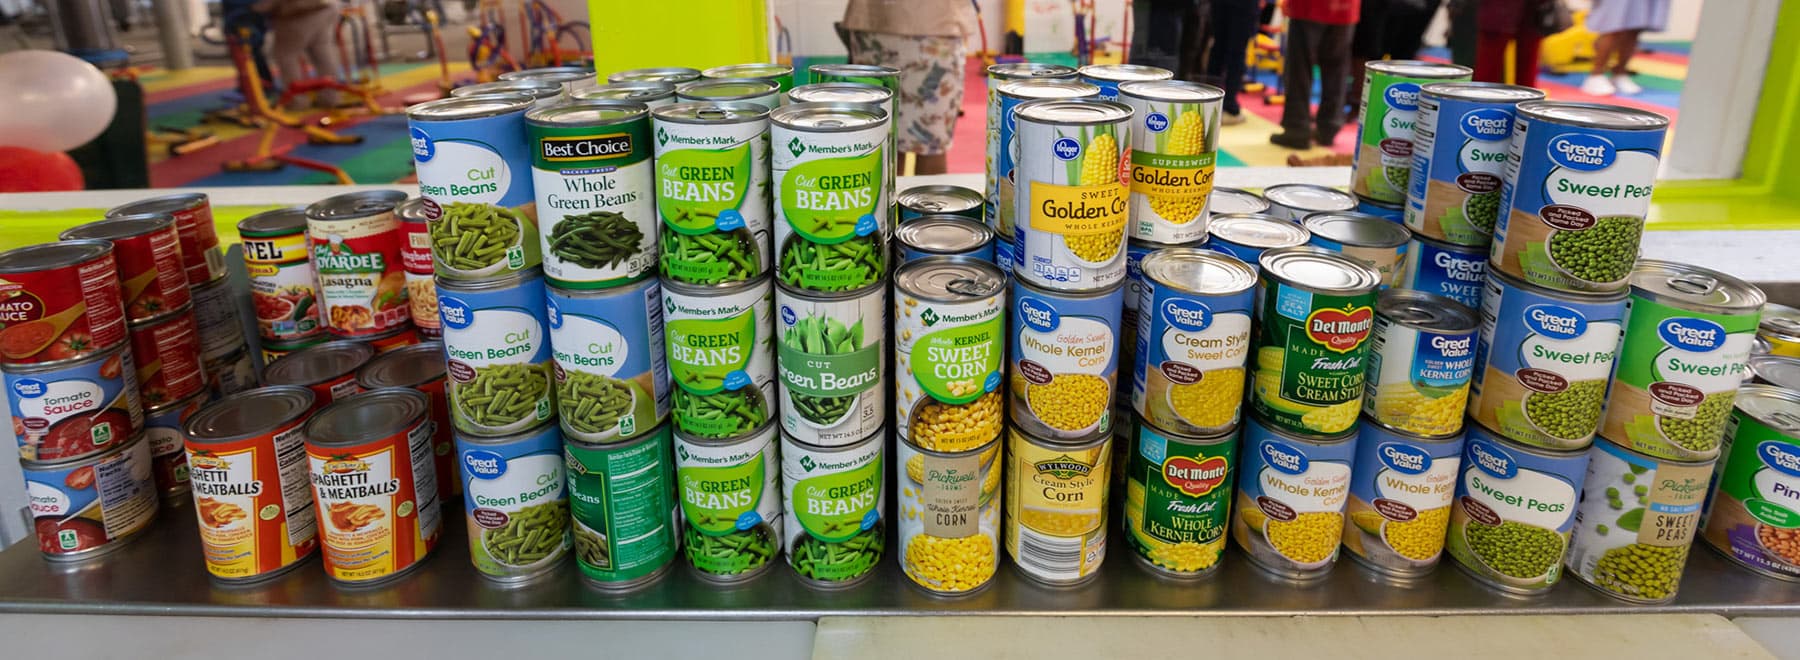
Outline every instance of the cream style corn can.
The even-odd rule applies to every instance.
[[[1122,104],[1088,99],[1039,100],[1020,105],[1015,113],[1016,184],[1013,271],[1014,276],[1038,286],[1060,290],[1094,290],[1125,279],[1126,231],[1130,215],[1128,179],[1123,174],[1131,128],[1132,109]]]
[[[1463,451],[1463,435],[1433,439],[1389,429],[1366,420],[1360,426],[1344,529],[1343,546],[1355,560],[1379,572],[1401,578],[1417,577],[1434,569],[1441,557]]]
[[[1220,564],[1225,548],[1233,488],[1232,477],[1238,461],[1238,432],[1235,428],[1218,435],[1199,437],[1171,433],[1139,420],[1128,453],[1123,518],[1124,536],[1135,558],[1158,574],[1179,578],[1197,578],[1213,573]]]
[[[1243,426],[1243,465],[1238,474],[1236,513],[1232,525],[1232,537],[1253,563],[1274,575],[1301,580],[1319,578],[1329,573],[1338,556],[1357,440],[1353,432],[1322,440],[1285,433],[1254,415]]]
[[[1113,437],[1109,432],[1087,442],[1063,443],[1041,438],[1011,426],[1008,431],[1004,479],[1006,514],[1003,539],[1009,556],[1025,575],[1041,582],[1059,585],[1079,584],[1095,577],[1106,555],[1107,516]]]
[[[1000,436],[1003,420],[1001,385],[1005,352],[1005,279],[992,264],[968,257],[932,257],[908,262],[895,273],[894,331],[896,407],[895,416],[899,439],[926,449],[941,451],[962,451],[982,446]]]
[[[1015,279],[1012,291],[1010,323],[1010,420],[1029,433],[1053,440],[1081,440],[1108,434],[1115,421],[1111,414],[1112,392],[1116,386],[1120,343],[1119,325],[1124,293],[1124,282],[1097,291],[1077,293],[1048,291]]]
[[[1461,431],[1474,363],[1474,348],[1478,323],[1475,311],[1446,297],[1414,290],[1390,289],[1379,294],[1362,404],[1364,414],[1379,424],[1425,437],[1448,437]]]
[[[1119,85],[1119,99],[1133,110],[1135,126],[1131,134],[1129,157],[1131,205],[1130,237],[1165,243],[1182,243],[1205,239],[1208,201],[1214,181],[1220,103],[1224,91],[1212,86],[1184,81],[1129,81]]]
[[[900,486],[898,521],[899,554],[903,572],[911,581],[931,592],[950,595],[970,593],[989,585],[998,568],[1002,504],[1001,477],[1001,438],[995,437],[990,443],[955,453],[924,450],[904,441],[897,443],[897,479]]]
[[[1139,415],[1159,428],[1192,435],[1214,435],[1232,430],[1238,423],[1245,381],[1244,367],[1249,351],[1256,270],[1230,255],[1199,248],[1161,249],[1145,257],[1141,265],[1144,285],[1138,293],[1137,349],[1133,372],[1132,403]]]

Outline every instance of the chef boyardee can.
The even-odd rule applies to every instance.
[[[932,257],[909,262],[896,271],[893,303],[896,398],[895,422],[899,439],[928,450],[958,452],[982,446],[999,436],[1004,422],[1001,387],[1006,355],[1006,280],[993,265],[966,257]]]
[[[1565,564],[1569,574],[1609,596],[1636,603],[1670,602],[1677,595],[1690,547],[1695,539],[1715,460],[1710,458],[1698,461],[1668,461],[1647,456],[1602,438],[1588,451],[1589,461]]]
[[[687,561],[698,577],[714,582],[737,582],[752,578],[766,570],[781,548],[783,527],[779,479],[781,470],[774,426],[765,426],[756,433],[733,440],[709,442],[677,431],[674,444],[676,480],[682,515],[682,545]]]
[[[1098,87],[1100,100],[1113,101],[1120,97],[1120,84],[1135,81],[1159,81],[1173,79],[1173,72],[1158,67],[1134,64],[1090,64],[1081,67],[1077,72],[1081,81]]]
[[[484,283],[465,283],[440,279],[438,283],[449,382],[447,391],[453,425],[462,433],[487,436],[515,434],[554,418],[550,340],[546,315],[543,277],[534,271]]]
[[[1328,437],[1308,437],[1288,433],[1253,414],[1243,425],[1242,463],[1238,472],[1237,497],[1231,535],[1253,564],[1275,575],[1296,580],[1318,579],[1328,574],[1337,559],[1344,526],[1343,519],[1351,485],[1352,467],[1359,442],[1354,431]]]
[[[1399,287],[1446,296],[1474,309],[1481,308],[1482,292],[1485,287],[1488,252],[1485,247],[1461,246],[1416,236],[1405,250],[1405,262],[1401,270]]]
[[[577,565],[586,584],[607,591],[625,591],[647,585],[663,575],[672,564],[678,547],[674,472],[670,425],[664,424],[630,440],[607,443],[590,443],[566,436],[564,445]]]
[[[1123,509],[1124,536],[1138,562],[1157,574],[1177,578],[1197,578],[1216,572],[1224,554],[1233,489],[1233,472],[1239,463],[1237,429],[1210,436],[1191,436],[1168,432],[1139,420],[1134,429],[1126,466],[1122,466],[1127,473]]]
[[[443,475],[443,479],[461,478],[471,563],[482,577],[501,583],[520,583],[547,574],[560,565],[571,547],[569,503],[562,438],[556,426],[549,425],[517,435],[491,438],[459,434],[456,438],[456,452],[460,475]]]
[[[1302,247],[1267,251],[1262,256],[1256,315],[1259,326],[1253,345],[1250,408],[1283,432],[1315,436],[1333,436],[1351,430],[1361,409],[1369,341],[1374,322],[1378,276],[1374,270],[1340,255],[1316,248]]]
[[[427,395],[414,390],[388,387],[340,400],[315,413],[303,428],[314,499],[318,507],[320,537],[326,575],[335,583],[351,587],[390,582],[416,570],[435,548],[441,537],[442,525]]]
[[[1014,180],[1023,193],[1015,196],[1016,213],[1013,276],[1045,288],[1080,291],[1104,288],[1124,279],[1125,230],[1129,222],[1129,185],[1121,176],[1121,161],[1127,157],[1133,111],[1129,106],[1108,101],[1075,99],[1037,101],[1021,105],[1015,113],[1018,168]]]
[[[519,95],[480,95],[442,99],[411,106],[407,110],[416,173],[428,215],[435,274],[439,280],[485,280],[540,266],[541,257],[531,169],[532,147],[525,131],[524,113],[534,105],[532,97]]]
[[[889,230],[891,190],[885,171],[890,165],[886,152],[888,116],[861,104],[801,103],[782,107],[770,115],[773,154],[772,165],[776,204],[775,246],[779,282],[804,290],[828,292],[856,290],[878,284],[887,270],[886,237]]]
[[[1011,250],[1010,242],[1015,233],[1018,209],[1016,200],[1019,181],[1016,176],[1018,153],[1015,146],[1017,129],[1016,112],[1018,106],[1031,100],[1089,98],[1097,96],[1099,90],[1097,86],[1069,78],[1054,79],[1006,80],[990,90],[990,110],[987,135],[987,160],[988,170],[984,217],[986,222],[1000,237],[1003,244],[1009,245],[1000,249]],[[1011,259],[1007,259],[1003,268],[1010,268]]]
[[[787,562],[807,585],[834,589],[856,584],[871,576],[884,557],[886,538],[886,434],[879,428],[860,441],[837,447],[820,447],[782,434],[780,445],[783,507],[788,513],[788,528],[782,542]]]
[[[1355,462],[1351,474],[1350,498],[1346,511],[1343,544],[1356,561],[1380,573],[1402,579],[1420,577],[1435,568],[1441,557],[1465,443],[1462,434],[1434,439],[1394,430],[1367,419],[1360,425]]]
[[[1458,65],[1406,60],[1368,61],[1362,74],[1364,95],[1359,101],[1359,127],[1351,181],[1352,192],[1358,196],[1391,205],[1403,204],[1406,200],[1414,150],[1413,138],[1421,84],[1468,80],[1473,70]]]
[[[1295,223],[1301,223],[1307,216],[1317,213],[1342,213],[1355,211],[1358,204],[1357,198],[1338,189],[1312,184],[1289,183],[1271,186],[1264,189],[1262,196],[1268,207],[1266,212]]]
[[[1381,425],[1424,437],[1439,438],[1457,434],[1462,428],[1474,364],[1478,319],[1475,310],[1435,294],[1403,289],[1387,289],[1378,296],[1362,405],[1363,413]]]
[[[1256,271],[1236,258],[1197,248],[1160,249],[1143,259],[1144,288],[1138,293],[1137,354],[1133,370],[1133,407],[1150,425],[1188,435],[1211,436],[1230,431],[1238,424],[1250,344]]]
[[[662,221],[659,250],[661,275],[666,281],[702,285],[715,285],[756,279],[769,268],[770,203],[768,169],[769,150],[768,111],[761,106],[743,103],[681,103],[654,110],[656,209]]]
[[[981,223],[984,200],[980,192],[960,186],[936,184],[916,186],[898,192],[894,202],[899,208],[899,221],[903,223],[923,216],[944,214],[965,217]]]
[[[1109,432],[1078,442],[1057,442],[1009,426],[1004,476],[1006,515],[1004,539],[1006,549],[1023,574],[1037,581],[1060,586],[1078,584],[1096,577],[1106,555],[1107,520],[1113,435]]]
[[[967,256],[993,263],[996,259],[995,250],[996,236],[990,228],[974,219],[957,215],[927,215],[917,217],[903,223],[895,232],[896,263],[932,256]]]
[[[669,282],[663,284],[664,336],[673,397],[673,414],[676,430],[700,438],[717,440],[746,436],[772,423],[775,413],[774,350],[772,332],[773,286],[768,275],[757,280],[726,288],[693,287]]]
[[[1477,343],[1469,416],[1502,437],[1529,445],[1558,450],[1586,449],[1598,426],[1624,322],[1625,292],[1609,295],[1566,294],[1533,287],[1496,272],[1489,272],[1481,310],[1483,326]]]
[[[641,434],[659,426],[669,412],[671,396],[667,361],[665,356],[662,291],[654,277],[627,286],[600,290],[571,290],[549,287],[546,305],[559,419],[565,434],[587,442],[611,442]]]
[[[652,188],[653,168],[649,114],[644,106],[635,102],[583,101],[530,110],[526,115],[527,130],[532,146],[532,176],[541,237],[543,266],[546,277],[555,285],[564,288],[602,288],[621,285],[655,273],[658,222]]]
[[[1213,216],[1209,221],[1207,248],[1230,255],[1255,268],[1259,267],[1260,255],[1267,250],[1306,245],[1310,239],[1310,232],[1304,227],[1277,215],[1261,214],[1229,214]]]
[[[1545,92],[1527,87],[1484,82],[1448,82],[1423,85],[1418,97],[1413,142],[1413,156],[1404,216],[1405,225],[1419,236],[1458,245],[1485,247],[1490,241],[1498,210],[1516,106],[1519,102],[1543,99]]]
[[[1800,581],[1800,392],[1763,385],[1745,385],[1738,393],[1718,467],[1717,477],[1701,523],[1701,537],[1721,554],[1756,573],[1790,581]]]
[[[1129,81],[1120,85],[1119,99],[1133,109],[1135,125],[1131,134],[1130,165],[1131,210],[1130,237],[1166,243],[1182,243],[1205,238],[1208,200],[1213,184],[1222,89],[1185,81]]]
[[[1412,235],[1403,225],[1367,214],[1351,212],[1347,213],[1318,213],[1307,216],[1302,224],[1311,234],[1308,244],[1342,254],[1353,260],[1375,269],[1380,276],[1382,289],[1398,285],[1406,249]]]
[[[1560,579],[1570,531],[1575,523],[1575,509],[1586,477],[1589,454],[1584,451],[1552,451],[1524,446],[1502,438],[1478,424],[1467,424],[1465,448],[1446,540],[1446,550],[1459,568],[1482,583],[1505,592],[1530,595],[1545,592]]]
[[[798,290],[785,284],[777,286],[775,301],[776,364],[779,375],[781,426],[786,435],[813,446],[834,447],[856,443],[884,428],[888,410],[886,376],[887,286],[877,286],[846,294],[820,294]]]

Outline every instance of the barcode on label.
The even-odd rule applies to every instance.
[[[1086,544],[1083,537],[1072,538],[1047,536],[1020,525],[1015,559],[1023,570],[1048,580],[1075,580],[1090,574],[1105,556],[1104,534],[1099,536]]]

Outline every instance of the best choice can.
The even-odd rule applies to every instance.
[[[894,232],[897,263],[932,256],[967,256],[992,263],[996,261],[996,236],[990,228],[974,219],[955,215],[927,215],[916,217],[904,223]]]
[[[198,330],[202,358],[206,360],[222,360],[247,346],[247,340],[238,316],[236,293],[227,279],[221,278],[212,282],[195,286],[192,291],[195,318]]]
[[[770,221],[769,174],[766,164],[770,156],[768,112],[764,107],[745,103],[683,103],[656,109],[652,115],[655,132],[656,208],[663,224],[660,233],[660,272],[665,281],[699,285],[718,285],[757,279],[770,268]]]
[[[779,284],[775,297],[777,345],[776,364],[779,373],[780,421],[784,433],[798,441],[826,448],[855,444],[884,427],[888,410],[886,377],[887,286],[874,286],[856,294],[818,295]]]
[[[1400,578],[1419,577],[1431,571],[1440,562],[1464,448],[1464,438],[1461,434],[1435,440],[1388,428],[1367,419],[1360,426],[1355,463],[1351,472],[1350,499],[1347,503],[1343,543],[1353,559],[1381,573]]]
[[[660,426],[670,411],[670,389],[668,365],[665,356],[662,291],[654,277],[614,289],[577,291],[548,287],[547,314],[556,383],[556,401],[564,434],[586,442],[611,442],[648,432]]]
[[[1425,437],[1440,438],[1461,432],[1474,365],[1478,321],[1476,311],[1441,296],[1413,290],[1388,289],[1378,296],[1361,412],[1381,425]]]
[[[1009,329],[1010,421],[1024,431],[1054,441],[1074,441],[1109,435],[1114,423],[1110,410],[1117,385],[1121,342],[1137,340],[1120,336],[1119,318],[1124,296],[1124,281],[1094,292],[1059,292],[1038,288],[1020,279],[1013,281]]]
[[[901,484],[897,521],[899,558],[904,575],[915,584],[934,594],[958,595],[976,592],[990,584],[999,567],[1001,516],[1004,494],[1001,488],[1002,466],[1002,440],[997,434],[988,441],[949,453],[929,450],[904,441],[897,443],[896,481]]]
[[[668,283],[663,285],[664,335],[673,399],[675,429],[703,439],[724,439],[750,435],[769,425],[775,413],[775,373],[771,315],[773,300],[771,277],[766,275],[755,281],[726,288],[711,289]]]
[[[1719,553],[1756,573],[1790,581],[1800,580],[1800,393],[1764,385],[1746,385],[1737,393],[1712,491],[1701,524],[1701,537]]]
[[[1407,60],[1368,61],[1363,72],[1363,96],[1359,101],[1357,149],[1354,153],[1351,187],[1354,195],[1390,205],[1406,203],[1414,151],[1413,139],[1421,85],[1434,82],[1467,81],[1473,72],[1470,68],[1458,65]]]
[[[209,199],[204,193],[177,193],[139,200],[109,209],[106,214],[108,218],[143,213],[166,213],[173,216],[178,234],[180,253],[189,284],[200,284],[224,277],[226,272]]]
[[[1083,442],[1062,443],[1029,434],[1016,427],[1009,427],[1004,474],[1006,515],[1003,537],[1008,554],[1027,577],[1053,585],[1074,585],[1094,578],[1106,556],[1107,517],[1113,437],[1109,432]]]
[[[1406,249],[1412,235],[1403,225],[1363,213],[1350,212],[1346,213],[1317,213],[1307,216],[1302,223],[1310,234],[1309,244],[1344,255],[1352,260],[1374,269],[1379,275],[1380,287],[1384,289],[1399,285]]]
[[[1118,96],[1132,110],[1139,127],[1131,133],[1130,164],[1130,237],[1166,243],[1182,243],[1206,238],[1208,200],[1213,184],[1222,89],[1185,81],[1164,80],[1121,83]]]
[[[1598,427],[1624,323],[1625,291],[1612,295],[1586,295],[1559,293],[1525,285],[1499,272],[1489,272],[1481,309],[1482,327],[1477,344],[1469,416],[1508,440],[1555,450],[1586,449]]]
[[[531,271],[488,282],[470,283],[439,279],[438,285],[449,380],[447,388],[453,426],[462,433],[487,436],[515,434],[554,418],[550,340],[547,329],[543,276]]]
[[[206,383],[201,353],[198,327],[190,307],[177,310],[165,317],[132,327],[130,344],[134,362],[138,369],[137,380],[142,405],[152,409],[206,390]]]
[[[649,115],[643,104],[626,101],[580,101],[533,109],[526,114],[527,133],[533,145],[532,172],[541,238],[544,273],[553,285],[565,288],[605,288],[625,284],[654,274],[657,261],[657,232]]]
[[[1358,200],[1355,196],[1333,188],[1312,184],[1289,183],[1270,186],[1264,189],[1262,196],[1267,206],[1266,213],[1293,223],[1301,223],[1306,217],[1316,213],[1345,213],[1357,211]]]
[[[1257,272],[1246,264],[1230,256],[1198,248],[1163,249],[1143,258],[1143,288],[1138,295],[1137,349],[1133,372],[1132,406],[1150,425],[1188,435],[1213,436],[1230,431],[1238,425],[1245,381],[1245,365],[1249,349]]]
[[[314,414],[303,429],[314,497],[321,517],[320,534],[326,575],[336,584],[373,585],[396,579],[417,568],[436,546],[441,532],[441,517],[431,441],[432,433],[427,395],[413,390],[391,388],[364,393],[332,403]]]
[[[200,409],[182,424],[203,557],[213,579],[227,583],[247,583],[265,580],[290,571],[311,556],[318,547],[318,515],[310,484],[303,427],[315,405],[313,392],[301,386],[271,386],[226,397]]]
[[[1135,81],[1161,81],[1173,78],[1173,72],[1159,67],[1134,64],[1090,64],[1079,67],[1078,74],[1081,81],[1098,87],[1100,100],[1113,101],[1120,97],[1120,84]]]
[[[792,526],[782,541],[787,562],[808,586],[839,588],[857,584],[872,575],[883,558],[885,548],[886,466],[884,459],[886,436],[879,428],[860,441],[837,447],[827,447],[801,442],[783,433],[780,446],[783,504]]]
[[[140,435],[118,443],[108,451],[95,456],[45,463],[26,461],[21,464],[27,497],[40,550],[47,559],[58,562],[77,560],[109,553],[150,525],[158,509],[157,491],[154,483],[149,448]]]
[[[1370,336],[1373,330],[1378,276],[1375,270],[1337,254],[1316,248],[1301,247],[1267,251],[1262,255],[1256,315],[1259,326],[1253,346],[1250,408],[1283,432],[1333,437],[1353,428],[1361,408]]]
[[[707,441],[677,431],[675,438],[675,470],[682,515],[683,547],[687,561],[699,577],[711,582],[736,582],[746,580],[766,570],[782,546],[783,526],[779,480],[781,472],[774,427],[766,425],[761,431],[731,441]]]
[[[432,340],[442,338],[434,279],[434,268],[428,213],[423,197],[414,197],[400,204],[395,212],[401,223],[404,239],[401,252],[412,324],[423,339]]]
[[[558,567],[571,548],[570,513],[562,438],[554,424],[516,435],[496,438],[457,435],[456,444],[471,562],[482,577],[502,583],[519,583],[541,576]]]
[[[1609,105],[1532,101],[1518,104],[1490,255],[1491,268],[1533,284],[1563,291],[1611,291],[1624,288],[1637,256],[1668,125],[1667,117],[1646,111]]]
[[[541,264],[532,177],[528,175],[532,162],[531,145],[526,136],[524,113],[535,104],[531,96],[509,94],[446,98],[410,106],[407,111],[415,167],[432,239],[435,276],[443,280],[484,280],[534,268]],[[560,87],[553,93],[560,98]]]
[[[999,437],[1003,425],[1002,386],[1003,365],[1006,357],[1005,279],[993,265],[966,257],[932,257],[909,262],[895,272],[893,306],[897,437],[927,450],[957,452],[982,446]]]
[[[1448,297],[1474,309],[1481,308],[1482,292],[1485,285],[1487,265],[1487,250],[1483,247],[1460,246],[1415,235],[1405,251],[1405,263],[1401,269],[1398,287],[1428,292]]]
[[[74,362],[45,367],[0,366],[21,460],[47,462],[71,460],[103,452],[135,436],[145,425],[135,367],[131,353],[122,345]]]
[[[1631,295],[1626,301],[1624,330],[1600,428],[1601,435],[1637,452],[1664,460],[1707,460],[1717,456],[1736,391],[1746,376],[1749,354],[1766,296],[1757,287],[1737,278],[1701,267],[1656,260],[1641,260],[1630,275]]]
[[[356,375],[377,353],[368,343],[348,341],[333,341],[315,345],[288,353],[268,363],[261,377],[266,386],[294,385],[309,388],[315,394],[315,409],[363,391],[356,381]]]
[[[178,499],[189,494],[191,480],[183,429],[186,422],[211,400],[209,396],[198,394],[155,411],[146,411],[145,434],[151,453],[155,481],[159,493],[164,500]]]
[[[1124,279],[1125,230],[1130,218],[1129,182],[1121,177],[1131,134],[1132,108],[1119,103],[1088,99],[1032,101],[1015,110],[1017,171],[1015,179],[1025,194],[1015,196],[1017,224],[1014,228],[1013,276],[1042,287],[1064,290],[1091,290],[1106,287]]]
[[[1235,427],[1215,436],[1195,437],[1164,431],[1140,419],[1137,423],[1128,460],[1123,516],[1124,536],[1138,562],[1160,575],[1178,578],[1198,578],[1215,572],[1220,564],[1225,548],[1233,488],[1233,475],[1237,462],[1238,431]]]
[[[936,184],[930,185],[914,186],[896,194],[895,203],[898,207],[902,226],[908,221],[928,215],[954,215],[981,222],[984,200],[982,193],[962,186]]]
[[[1689,550],[1696,536],[1715,461],[1666,461],[1646,456],[1602,438],[1590,450],[1586,477],[1565,562],[1570,574],[1607,595],[1634,603],[1668,602],[1676,596]]]
[[[166,213],[141,213],[112,217],[65,230],[58,237],[64,241],[90,239],[110,241],[113,246],[112,254],[121,283],[127,322],[149,320],[188,303],[191,297],[180,251],[179,235],[172,216]]]
[[[1545,92],[1527,87],[1485,82],[1454,82],[1423,85],[1418,97],[1411,166],[1403,223],[1417,235],[1457,245],[1485,247],[1490,241],[1497,215],[1517,103],[1545,98]]]
[[[892,190],[883,169],[890,166],[886,149],[888,115],[861,104],[827,103],[799,103],[771,112],[772,167],[776,204],[775,242],[780,283],[808,291],[850,291],[877,285],[887,271],[885,238],[891,230],[889,218]]]
[[[307,207],[308,243],[320,290],[320,306],[327,331],[340,338],[358,338],[378,334],[406,324],[411,316],[400,248],[404,238],[393,210],[395,201],[391,195],[385,192],[347,193],[324,199]]]
[[[1307,580],[1326,576],[1337,559],[1358,439],[1354,431],[1327,438],[1310,438],[1289,433],[1253,414],[1243,425],[1243,465],[1238,471],[1236,514],[1232,522],[1232,536],[1254,565],[1288,579]]]
[[[586,584],[608,591],[627,590],[645,585],[662,576],[673,562],[678,547],[675,487],[670,425],[663,424],[629,440],[602,444],[585,442],[565,436],[564,456],[567,463],[569,497],[572,511],[576,563]]]
[[[442,344],[430,343],[405,347],[379,354],[355,371],[355,385],[362,391],[399,387],[417,390],[428,396],[433,439],[432,444],[437,473],[446,477],[439,480],[439,493],[445,500],[461,493],[460,481],[452,477],[458,470],[446,390],[446,366]]]
[[[1009,244],[1016,231],[1017,202],[1016,198],[1018,155],[1016,144],[1016,110],[1019,105],[1032,100],[1093,98],[1099,94],[1099,87],[1073,79],[1072,75],[1066,78],[1014,80],[1003,81],[996,87],[991,87],[987,139],[987,157],[988,171],[984,216],[986,222],[1001,238],[1002,243]]]
[[[78,240],[28,246],[0,253],[0,356],[0,362],[11,365],[56,364],[71,361],[121,344],[127,340],[127,323],[122,302],[122,289],[110,242],[102,240]]]
[[[237,224],[242,245],[252,304],[255,311],[259,337],[265,342],[286,342],[314,336],[322,331],[320,297],[307,239],[307,220],[304,207],[291,207],[262,212],[248,217]]]
[[[1208,201],[1207,213],[1210,215],[1233,214],[1267,213],[1271,211],[1271,203],[1258,194],[1237,188],[1214,187]]]
[[[1575,523],[1575,508],[1587,474],[1589,455],[1583,451],[1549,451],[1516,444],[1476,424],[1469,424],[1447,539],[1447,551],[1461,570],[1488,586],[1511,593],[1530,594],[1545,592],[1560,579],[1570,531]]]
[[[1209,221],[1207,248],[1232,256],[1254,268],[1259,268],[1260,255],[1265,251],[1306,245],[1310,239],[1310,233],[1305,227],[1275,215],[1263,214],[1224,214],[1212,216]]]

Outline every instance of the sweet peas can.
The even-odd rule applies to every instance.
[[[134,437],[144,426],[145,415],[141,406],[136,371],[131,352],[125,346],[119,346],[75,362],[46,367],[0,367],[21,459],[29,461],[48,462],[72,460],[104,452]]]
[[[188,303],[191,299],[180,249],[179,235],[172,215],[165,213],[142,213],[116,216],[65,230],[58,236],[62,240],[105,239],[113,244],[113,256],[121,282],[127,322],[141,322],[167,313]]]
[[[1480,309],[1487,268],[1487,251],[1485,247],[1461,246],[1416,236],[1405,250],[1405,262],[1400,271],[1400,287],[1428,292],[1448,297],[1473,309]]]
[[[1588,467],[1565,562],[1568,573],[1609,596],[1634,603],[1668,602],[1677,595],[1690,547],[1696,535],[1715,460],[1673,461],[1650,457],[1603,438],[1590,449]]]
[[[1421,84],[1469,80],[1473,70],[1458,65],[1407,60],[1380,60],[1367,63],[1362,74],[1364,95],[1359,101],[1357,148],[1354,154],[1351,189],[1357,196],[1392,205],[1406,203],[1414,151],[1413,141]]]
[[[1542,593],[1554,585],[1561,577],[1570,531],[1575,523],[1576,506],[1586,478],[1589,455],[1584,451],[1550,451],[1517,444],[1477,424],[1469,424],[1446,544],[1447,552],[1461,570],[1488,586],[1506,592],[1522,594]]]
[[[1499,272],[1489,272],[1481,310],[1483,326],[1477,343],[1469,416],[1499,435],[1516,442],[1556,450],[1586,449],[1598,427],[1624,324],[1625,292],[1607,295],[1565,294],[1529,286]]]
[[[1545,92],[1527,87],[1485,82],[1448,82],[1422,85],[1417,103],[1412,162],[1403,221],[1418,236],[1457,245],[1484,247],[1492,240],[1517,103],[1545,98]]]

